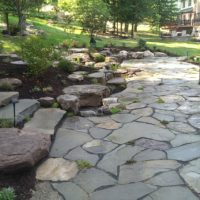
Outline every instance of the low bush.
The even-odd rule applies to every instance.
[[[12,128],[13,126],[13,120],[7,119],[0,119],[0,128]],[[1,199],[0,198],[0,200],[1,200]]]
[[[94,53],[93,56],[93,58],[96,63],[100,62],[104,62],[105,61],[105,57],[101,54],[97,53]]]
[[[53,49],[45,40],[45,38],[33,37],[29,38],[21,45],[21,51],[20,53],[22,57],[28,64],[28,71],[31,75],[36,76],[44,72],[50,67],[52,63],[51,61],[52,59]]]
[[[13,188],[9,187],[10,188],[3,188],[0,192],[0,200],[15,200],[16,197],[15,192]]]
[[[70,61],[65,59],[61,59],[59,62],[58,67],[62,68],[65,72],[69,73],[73,72],[75,68],[74,63],[70,62]]]
[[[147,45],[146,42],[147,44],[146,40],[142,39],[139,39],[138,42],[138,46],[140,50],[146,50],[147,49]]]

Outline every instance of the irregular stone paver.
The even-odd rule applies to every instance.
[[[200,129],[200,114],[196,115],[194,115],[190,118],[188,119],[190,120],[188,120],[190,124],[196,128]]]
[[[132,103],[134,104],[127,105],[126,108],[127,110],[131,110],[138,109],[146,107],[146,104],[142,103]]]
[[[177,187],[173,186],[175,187],[165,187],[161,188],[157,191],[151,194],[150,193],[151,200],[167,200],[171,199],[178,200],[198,200],[198,199],[188,188],[184,187],[176,186]]]
[[[56,137],[50,152],[50,156],[53,157],[62,157],[67,154],[69,150],[71,150],[76,147],[77,147],[87,142],[92,141],[92,139],[89,135],[80,133],[76,131],[64,129],[59,129],[56,135]]]
[[[78,168],[76,163],[68,161],[62,158],[51,158],[47,160],[39,166],[36,172],[36,177],[38,180],[49,181],[67,181],[74,177],[75,177],[78,172]]]
[[[171,141],[172,146],[175,147],[180,146],[186,144],[195,143],[193,142],[198,142],[200,141],[200,137],[199,135],[187,134],[180,134],[176,136],[174,140]]]
[[[137,115],[137,116],[146,117],[151,116],[153,113],[153,109],[149,107],[146,108],[138,109],[132,111],[131,113]]]
[[[200,193],[200,159],[198,159],[193,161],[192,161],[181,169],[180,170],[180,174],[182,177],[187,183],[190,187],[198,193]]]
[[[104,116],[100,117],[89,117],[88,119],[94,123],[97,124],[102,124],[108,122],[113,122],[113,121],[110,117]]]
[[[166,96],[162,96],[160,97],[164,102],[169,103],[173,103],[182,102],[186,100],[181,96],[179,95],[168,95]]]
[[[112,120],[108,121],[105,123],[100,124],[95,127],[105,129],[109,130],[112,130],[117,129],[121,127],[121,124],[119,123],[114,122],[116,121],[110,121]]]
[[[134,158],[135,161],[139,161],[154,160],[164,159],[166,158],[166,154],[162,151],[156,150],[149,149],[145,150],[137,154]]]
[[[169,159],[173,159],[181,161],[189,161],[200,157],[200,142],[198,142],[196,143],[188,144],[178,147],[167,150],[167,154]]]
[[[27,123],[24,127],[24,130],[37,130],[37,131],[42,133],[45,134],[53,135],[55,131],[55,129],[58,124],[62,119],[65,113],[65,111],[58,109],[54,108],[51,108],[47,109],[41,109],[36,112],[34,116],[31,120],[31,121]]]
[[[173,122],[175,119],[175,117],[170,115],[160,114],[161,113],[156,113],[152,116],[155,118],[160,121]]]
[[[75,184],[70,182],[64,182],[62,183],[54,183],[52,184],[55,189],[66,199],[64,200],[89,200],[88,194],[85,191]]]
[[[157,141],[149,139],[141,138],[143,139],[139,139],[135,141],[135,145],[150,149],[157,150],[166,150],[170,148],[170,145],[168,143],[164,142]]]
[[[179,185],[183,185],[184,183],[180,177],[177,173],[178,172],[172,171],[168,171],[170,172],[165,172],[158,175],[152,178],[145,183],[147,183],[152,185],[161,186],[170,186]]]
[[[110,200],[137,200],[146,195],[156,190],[156,187],[142,183],[136,183],[134,184],[122,185],[118,185],[114,187],[108,188],[107,189],[94,192],[91,196],[91,200],[105,200],[103,199]]]
[[[88,162],[92,165],[95,166],[97,162],[99,159],[97,155],[91,154],[87,152],[80,147],[78,147],[74,149],[67,154],[64,158],[70,160],[75,160],[73,161],[79,160],[83,160]]]
[[[151,161],[137,162],[137,163],[129,165],[124,165],[120,167],[119,179],[119,183],[121,184],[125,184],[133,182],[138,182],[146,180],[161,172],[164,172],[176,169],[180,167],[182,165],[176,161],[172,160],[153,160]]]
[[[32,192],[32,196],[30,200],[46,200],[44,199],[53,200],[63,200],[62,196],[59,195],[57,191],[53,190],[53,189],[50,184],[51,183],[45,182],[41,182],[43,183],[37,183],[35,189],[36,190]]]
[[[87,133],[89,128],[93,127],[95,125],[92,122],[82,117],[80,117],[74,116],[76,117],[71,117],[64,120],[62,125],[61,128],[66,129],[71,129],[73,130]]]
[[[92,141],[91,141],[83,145],[83,149],[84,149],[89,152],[95,154],[103,154],[107,153],[111,151],[115,148],[117,147],[117,145],[112,143],[112,142],[105,141],[99,140],[94,140]]]
[[[108,130],[96,127],[94,127],[90,129],[89,132],[91,136],[97,139],[101,139],[105,137],[111,133],[111,130]]]
[[[87,192],[89,193],[93,192],[97,189],[101,187],[104,187],[114,185],[116,184],[116,180],[110,176],[106,173],[98,169],[92,168],[90,169],[85,170],[87,171],[82,171],[74,180],[75,183],[77,184]]]
[[[133,122],[125,125],[121,128],[117,130],[114,131],[111,135],[106,138],[109,140],[115,142],[119,144],[127,143],[127,142],[141,138],[147,138],[162,141],[169,141],[173,139],[175,137],[173,133],[166,129],[161,128],[153,125],[142,123]]]
[[[186,114],[196,114],[200,113],[200,106],[199,102],[185,102],[183,105],[178,108],[178,110]]]
[[[135,155],[141,151],[145,149],[144,148],[135,146],[134,147],[130,146],[127,146],[123,145],[118,148],[104,156],[104,158],[99,162],[98,167],[102,169],[115,175],[117,175],[117,169],[119,165],[125,164],[125,162],[129,160]]]
[[[139,116],[137,116],[130,114],[115,114],[114,116],[113,114],[111,118],[116,121],[120,123],[129,123],[139,118],[137,117]]]
[[[137,120],[139,122],[143,122],[148,124],[152,124],[157,126],[160,127],[165,128],[165,126],[161,124],[161,122],[151,117],[143,117]]]
[[[153,103],[155,104],[151,104],[150,107],[157,109],[165,110],[169,110],[170,111],[174,110],[178,108],[178,105],[175,103]]]
[[[168,128],[181,133],[195,133],[196,131],[193,127],[185,123],[179,122],[170,122],[167,126]]]

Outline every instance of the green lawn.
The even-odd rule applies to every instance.
[[[200,44],[195,42],[182,42],[167,40],[161,40],[157,35],[147,32],[146,27],[140,26],[137,35],[136,39],[123,39],[103,37],[97,37],[97,46],[102,48],[105,44],[109,44],[111,43],[116,46],[120,46],[135,47],[137,46],[137,41],[140,37],[147,41],[147,45],[152,49],[155,45],[159,49],[178,55],[182,56],[186,56],[188,52],[189,56],[200,55]],[[48,24],[46,20],[43,20],[35,18],[32,18],[28,20],[33,23],[37,28],[45,31],[47,38],[48,43],[56,45],[64,41],[76,41],[80,45],[85,44],[89,45],[89,37],[86,33],[82,33],[79,27],[75,26],[74,29],[65,32],[63,28],[57,25]],[[14,52],[18,50],[20,43],[25,39],[18,37],[4,37],[0,34],[0,40],[3,44],[4,50],[6,52]],[[12,22],[16,18],[11,18]]]

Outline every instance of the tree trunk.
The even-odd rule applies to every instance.
[[[121,37],[123,34],[123,23],[121,21],[120,26]]]
[[[116,22],[114,18],[113,25],[114,35],[116,32]]]
[[[139,24],[135,23],[134,31],[137,32],[138,25]]]
[[[18,16],[19,17],[18,26],[20,30],[20,35],[22,36],[24,34],[25,28],[25,20],[26,22],[25,17],[21,12]]]
[[[134,23],[132,23],[131,26],[131,38],[134,38]]]
[[[124,32],[128,33],[129,25],[130,24],[126,23],[125,24]]]
[[[6,28],[8,32],[8,34],[10,34],[10,30],[9,17],[9,13],[5,12],[7,13],[4,13],[5,17]]]
[[[119,24],[117,20],[117,37],[119,34]]]

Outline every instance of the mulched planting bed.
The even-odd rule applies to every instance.
[[[35,177],[35,170],[29,170],[17,174],[1,175],[0,173],[0,189],[3,188],[12,187],[15,191],[16,197],[17,195],[16,200],[28,200],[31,198],[32,192],[32,191],[34,188],[36,180]]]

